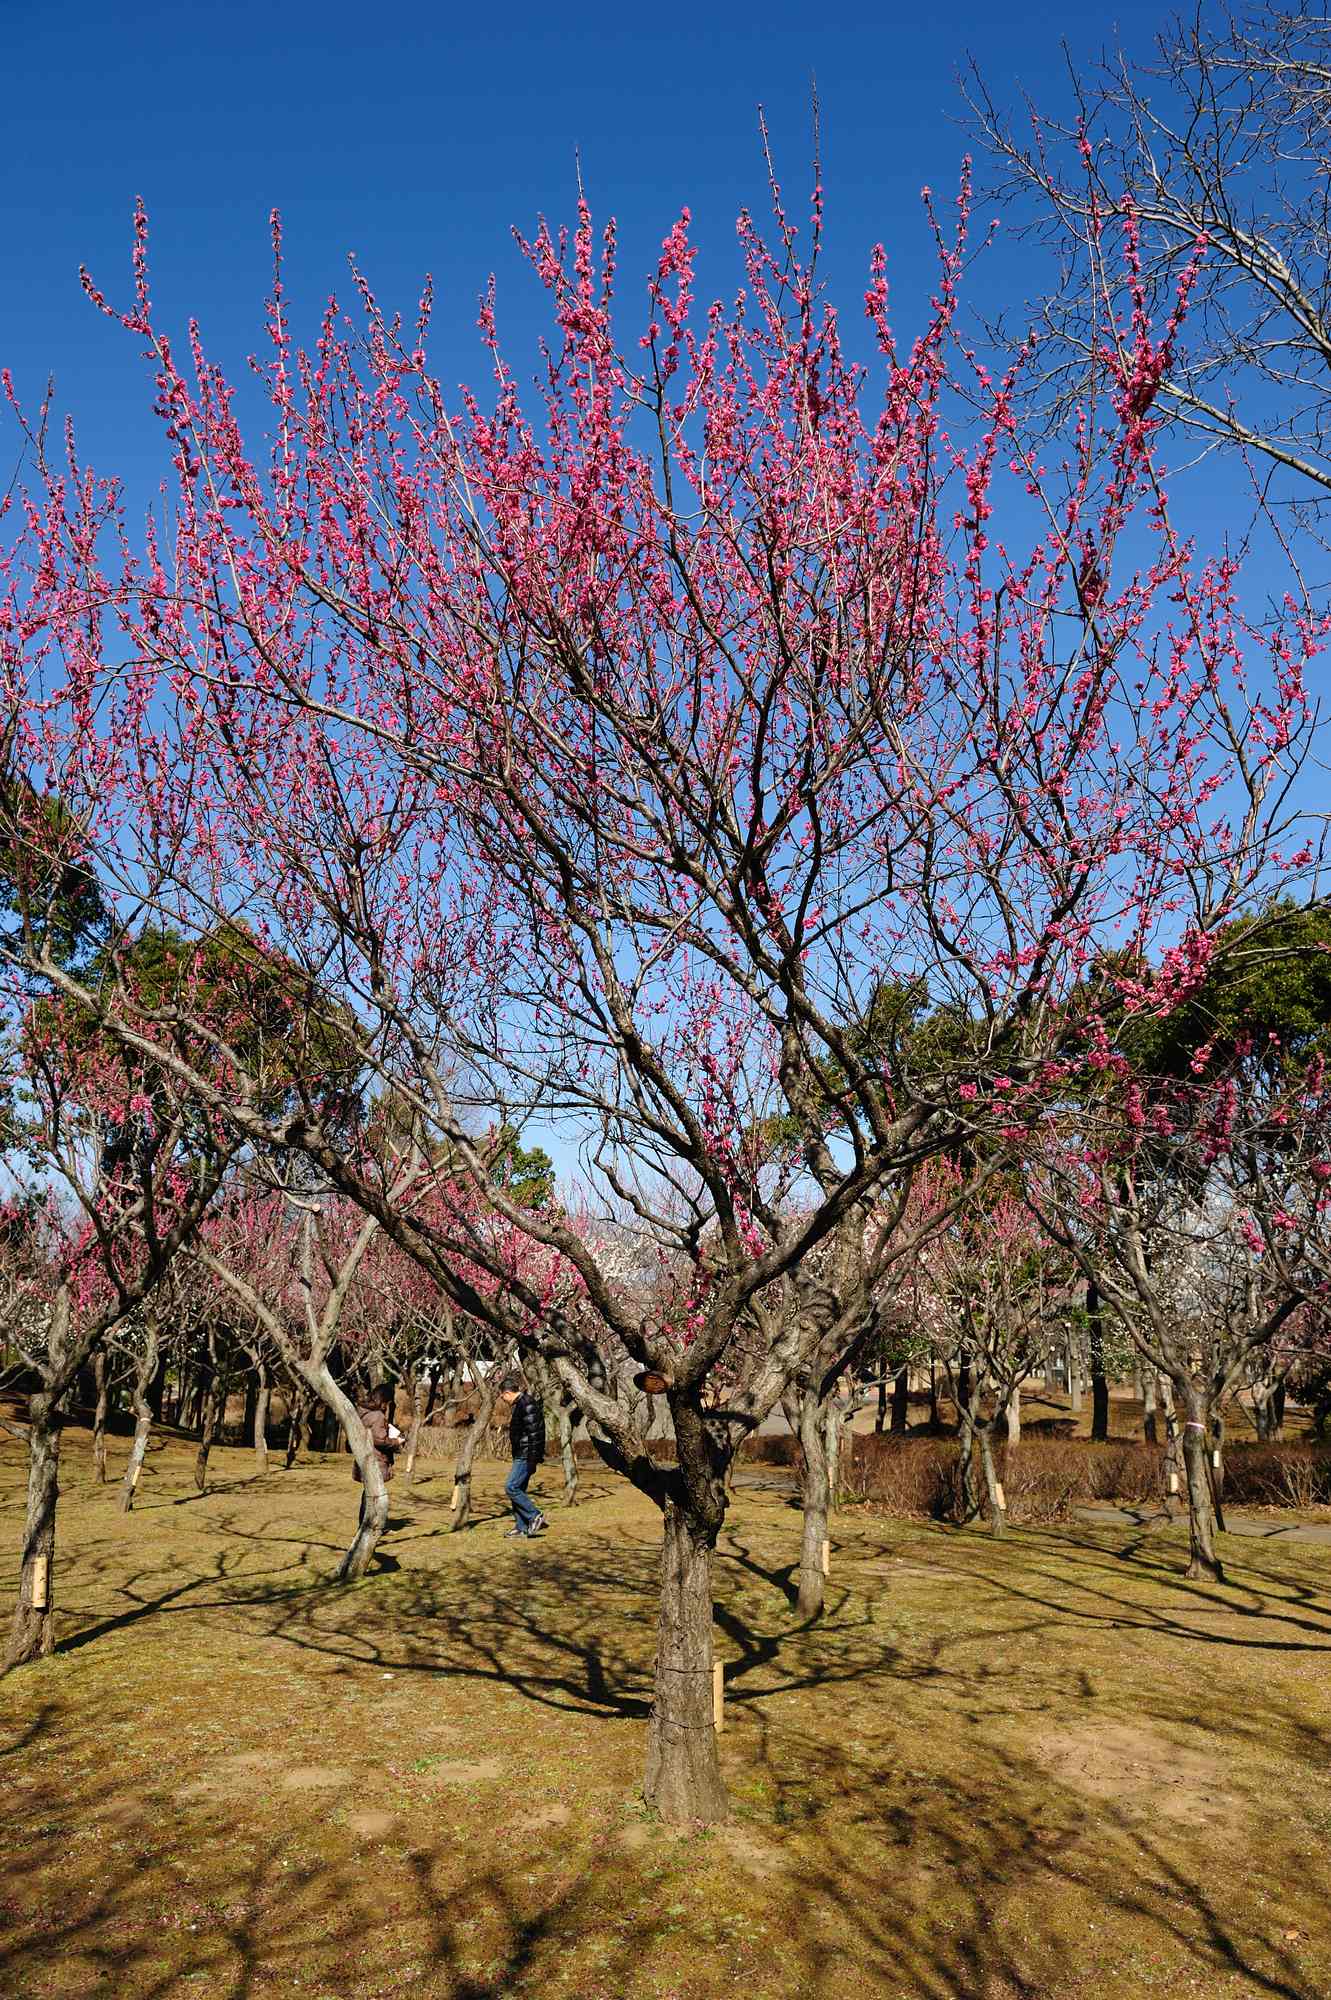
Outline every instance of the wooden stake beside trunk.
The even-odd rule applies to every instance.
[[[720,1734],[724,1729],[724,1664],[718,1661],[713,1665],[713,1718],[715,1730]]]

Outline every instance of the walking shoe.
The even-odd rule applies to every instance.
[[[512,1538],[516,1537],[525,1538],[526,1531],[519,1526],[515,1525],[505,1532],[504,1538]]]
[[[548,1527],[548,1520],[543,1513],[538,1515],[527,1532],[529,1537],[537,1536]]]

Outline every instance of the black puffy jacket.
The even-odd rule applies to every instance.
[[[524,1460],[533,1465],[539,1464],[544,1458],[546,1445],[544,1411],[542,1401],[527,1391],[523,1391],[513,1405],[510,1418],[510,1443],[514,1460]]]

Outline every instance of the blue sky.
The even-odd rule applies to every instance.
[[[765,105],[794,207],[802,214],[809,177],[809,78],[815,71],[822,103],[830,227],[828,271],[849,320],[858,304],[869,245],[887,242],[903,331],[933,277],[918,196],[922,183],[951,191],[964,145],[955,70],[972,53],[999,94],[1064,95],[1060,33],[1084,61],[1119,27],[1127,47],[1144,50],[1162,11],[1156,4],[1060,15],[1035,5],[815,9],[784,4],[656,12],[619,7],[408,9],[326,4],[39,4],[9,0],[4,19],[7,170],[0,192],[0,227],[8,250],[0,283],[0,357],[29,401],[54,371],[60,407],[75,411],[82,450],[99,469],[123,471],[134,489],[159,459],[147,378],[130,339],[93,312],[78,288],[80,262],[116,297],[127,294],[130,207],[140,193],[151,211],[155,297],[175,325],[196,312],[211,351],[234,372],[261,340],[270,207],[282,209],[298,329],[308,333],[328,292],[345,288],[345,253],[355,250],[383,303],[412,307],[427,268],[440,291],[434,356],[445,381],[485,378],[474,330],[476,297],[491,269],[498,274],[503,327],[520,353],[542,317],[540,299],[510,240],[510,226],[572,213],[576,151],[597,213],[617,215],[626,293],[637,300],[640,274],[682,204],[690,205],[705,255],[700,292],[732,288],[734,213],[764,196],[755,109]],[[1010,296],[1029,274],[1012,252],[994,257],[979,288]],[[17,443],[11,426],[0,421],[5,478]]]

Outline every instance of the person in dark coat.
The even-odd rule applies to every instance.
[[[390,1418],[391,1394],[386,1384],[378,1384],[371,1388],[357,1405],[357,1415],[368,1433],[378,1467],[386,1483],[392,1480],[396,1453],[403,1436]],[[360,1519],[364,1523],[368,1495],[362,1495]],[[354,1479],[360,1484],[362,1476],[358,1465],[353,1470]]]
[[[514,1462],[504,1490],[515,1515],[514,1525],[508,1532],[510,1536],[535,1537],[547,1527],[546,1518],[529,1495],[527,1488],[532,1475],[545,1454],[545,1426],[543,1403],[522,1383],[511,1379],[499,1393],[509,1409],[510,1445]]]

